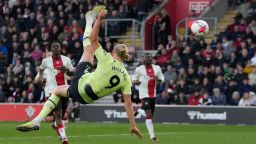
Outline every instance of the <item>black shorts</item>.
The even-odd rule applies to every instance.
[[[79,102],[83,104],[87,104],[83,99],[79,93],[78,88],[79,79],[86,73],[88,73],[92,72],[92,64],[88,62],[81,62],[77,65],[76,70],[74,76],[68,89],[68,97],[73,98],[71,99],[75,102]]]
[[[142,100],[141,98],[142,106],[141,108],[144,110],[151,110],[152,116],[154,114],[155,108],[155,104],[156,98],[143,98]]]

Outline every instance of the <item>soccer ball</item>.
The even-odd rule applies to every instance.
[[[204,36],[208,33],[209,29],[209,25],[203,20],[197,20],[193,22],[191,26],[191,30],[194,35],[199,36]]]

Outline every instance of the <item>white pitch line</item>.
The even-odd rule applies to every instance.
[[[123,136],[129,136],[132,134],[104,134],[100,135],[101,134],[97,135],[77,135],[71,136],[73,135],[67,136],[70,138],[74,138],[89,137],[108,137]],[[56,138],[56,136],[43,136],[27,137],[18,136],[20,137],[15,136],[17,137],[0,137],[0,140],[4,140],[9,139],[7,140],[14,139],[43,139]],[[158,135],[174,135],[179,133],[176,132],[163,132],[159,133],[155,133]],[[142,133],[142,135],[148,135],[148,133]]]

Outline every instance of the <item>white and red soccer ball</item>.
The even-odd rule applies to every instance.
[[[209,26],[206,21],[202,20],[196,20],[192,23],[191,28],[191,30],[194,35],[199,36],[205,36],[209,31]]]

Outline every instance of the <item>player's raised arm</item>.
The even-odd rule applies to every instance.
[[[92,31],[89,37],[91,44],[92,47],[95,51],[100,45],[98,41],[98,37],[99,31],[104,20],[104,18],[107,14],[107,11],[105,10],[104,10],[100,11],[100,12],[97,19],[96,20],[93,26]]]
[[[125,107],[127,114],[130,124],[130,128],[131,132],[132,133],[136,134],[141,140],[142,138],[142,136],[140,132],[136,126],[135,119],[134,121],[133,109],[131,99],[131,95],[129,94],[124,94],[124,101]]]

